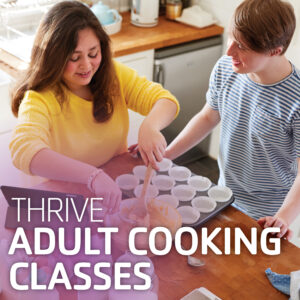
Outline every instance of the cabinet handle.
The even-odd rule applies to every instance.
[[[163,63],[162,63],[159,61],[155,61],[154,66],[154,81],[159,83],[163,86],[164,86],[165,80],[165,72]]]

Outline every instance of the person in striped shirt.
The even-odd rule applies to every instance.
[[[219,185],[229,186],[234,192],[236,206],[257,220],[262,227],[279,227],[280,231],[276,236],[290,239],[292,235],[289,225],[296,218],[300,211],[300,71],[286,58],[285,53],[291,41],[295,28],[295,16],[292,6],[286,2],[278,0],[245,0],[237,8],[231,21],[227,52],[216,64],[211,74],[206,104],[202,110],[192,118],[183,130],[168,147],[165,155],[173,160],[198,143],[209,134],[220,121],[220,148],[218,161],[220,172]]]

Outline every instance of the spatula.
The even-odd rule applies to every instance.
[[[151,180],[152,172],[153,170],[151,165],[149,164],[147,168],[144,180],[144,182],[142,190],[136,206],[133,212],[136,216],[141,217],[143,217],[147,215],[147,202],[146,193]]]

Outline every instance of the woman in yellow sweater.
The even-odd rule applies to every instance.
[[[14,164],[26,173],[45,177],[50,179],[84,183],[98,196],[103,196],[105,205],[113,212],[118,209],[121,198],[121,192],[113,180],[98,167],[117,155],[127,151],[127,137],[129,125],[128,108],[147,116],[139,129],[138,146],[145,164],[151,163],[156,168],[156,162],[162,159],[166,146],[166,142],[160,131],[173,120],[179,108],[176,99],[159,85],[138,76],[134,70],[112,60],[109,38],[94,15],[89,8],[77,1],[64,1],[53,6],[43,19],[38,29],[32,51],[30,65],[24,78],[15,91],[12,104],[13,111],[18,117],[18,124],[14,131],[10,147]]]

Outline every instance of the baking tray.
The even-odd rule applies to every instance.
[[[202,212],[200,213],[200,217],[195,223],[187,224],[183,223],[182,226],[188,226],[196,228],[201,226],[218,214],[234,202],[234,196],[232,196],[228,201],[224,202],[215,202],[217,203],[216,207],[212,212],[206,213]],[[213,187],[217,185],[213,183],[212,183],[211,187],[207,190],[205,191],[197,191],[193,199],[192,199],[188,201],[179,201],[179,203],[178,207],[185,206],[192,206],[191,203],[194,198],[201,196],[208,196],[208,190]],[[137,197],[134,194],[134,189],[130,190],[127,190],[121,189],[122,193],[122,198],[124,199],[133,198]],[[187,181],[176,181],[174,186],[181,185],[188,185]],[[159,192],[158,196],[168,194],[172,195],[171,194],[171,190],[167,191],[163,191],[159,190]],[[156,175],[168,175],[168,171],[156,171]],[[196,174],[192,172],[191,171],[191,176],[203,176],[200,174]],[[177,166],[179,166],[173,163],[171,167],[172,168]],[[139,184],[143,184],[143,180],[140,180]],[[133,172],[131,172],[127,174],[133,174]]]

